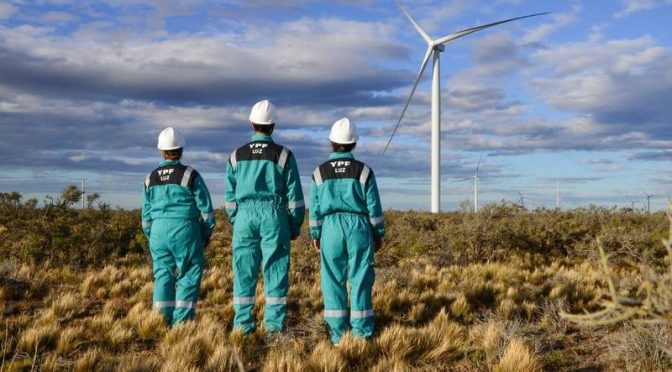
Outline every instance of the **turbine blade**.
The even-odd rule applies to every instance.
[[[459,38],[478,31],[498,25],[509,22],[522,19],[548,14],[550,12],[545,12],[543,13],[539,13],[518,17],[499,21],[458,31],[444,37],[438,39],[433,43],[436,45],[442,44],[449,41]]]
[[[415,81],[411,91],[405,103],[404,107],[392,133],[387,143],[383,152],[383,156],[385,154],[390,145],[392,140],[395,135],[408,108],[411,100],[415,92],[421,78],[431,55],[433,50],[432,46],[428,47]]]
[[[421,28],[411,16],[404,8],[400,8],[404,14],[405,14],[416,30],[428,44],[432,44],[432,40],[430,36]]]
[[[477,166],[475,174],[478,176],[478,174],[480,167],[482,159],[482,154],[480,157],[479,155],[479,160]]]

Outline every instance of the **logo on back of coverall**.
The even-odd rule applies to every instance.
[[[266,143],[251,143],[253,144],[249,144],[249,146],[252,152],[252,154],[262,154],[264,149],[268,147],[268,144]]]
[[[349,167],[351,163],[351,161],[331,161],[330,163],[335,173],[346,173],[347,167]]]
[[[170,175],[174,172],[174,168],[169,168],[165,169],[162,169],[158,170],[159,179],[163,182],[171,180],[170,179]]]

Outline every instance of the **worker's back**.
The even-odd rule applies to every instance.
[[[168,160],[160,163],[159,167],[150,172],[145,181],[145,191],[148,203],[150,207],[149,212],[152,220],[162,218],[198,218],[201,214],[197,206],[193,191],[195,181],[198,177],[198,172],[192,168],[182,164],[178,161],[174,160]]]
[[[235,150],[230,157],[229,165],[232,169],[236,185],[233,197],[239,203],[243,203],[249,200],[256,200],[275,201],[279,203],[287,202],[286,189],[286,175],[285,168],[291,155],[290,151],[286,148],[273,142],[270,136],[262,135],[255,135],[249,143]]]
[[[342,157],[330,159],[319,166],[313,173],[313,179],[317,182],[320,213],[323,216],[339,212],[354,213],[368,215],[368,209],[366,199],[366,184],[371,172],[370,168],[362,162],[354,159],[351,155],[346,157],[344,153]]]

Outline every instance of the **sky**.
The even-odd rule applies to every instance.
[[[434,39],[479,24],[540,12],[551,14],[508,23],[449,42],[441,56],[442,114],[442,210],[454,210],[472,198],[472,184],[458,179],[471,176],[482,156],[479,203],[518,202],[523,194],[526,207],[554,207],[557,182],[563,209],[590,205],[644,207],[644,193],[661,195],[650,200],[652,209],[665,209],[667,196],[672,193],[672,100],[672,0],[557,1],[539,0],[455,1],[408,1],[344,0],[339,1],[281,0],[128,0],[104,1],[47,0],[0,0],[0,188],[0,192],[15,191],[40,199],[86,177],[87,190],[98,193],[114,207],[139,208],[144,177],[160,160],[156,147],[158,133],[168,125],[180,129],[188,141],[183,162],[200,170],[218,208],[223,205],[224,174],[229,153],[249,140],[251,132],[247,118],[252,104],[264,98],[276,103],[279,118],[274,140],[289,147],[297,158],[306,194],[313,169],[327,158],[330,150],[328,135],[331,124],[345,115],[358,125],[361,137],[354,155],[374,168],[385,209],[429,210],[430,158],[430,68],[426,72],[387,154],[382,154],[418,71],[427,45],[398,8],[401,4]]]

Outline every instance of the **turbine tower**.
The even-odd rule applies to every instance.
[[[432,114],[431,113],[432,121],[431,131],[432,135],[431,146],[431,213],[440,213],[440,127],[441,117],[440,82],[440,53],[445,50],[444,44],[451,41],[481,30],[505,23],[521,19],[542,15],[547,13],[538,13],[499,21],[458,31],[437,39],[432,39],[425,30],[421,28],[406,10],[402,8],[402,11],[407,17],[416,30],[426,42],[428,46],[419,71],[416,76],[416,80],[406,101],[398,121],[391,135],[383,152],[384,155],[399,127],[426,67],[430,57],[433,56],[432,96],[431,100]]]
[[[473,204],[474,209],[474,213],[478,213],[478,183],[480,182],[479,173],[482,157],[480,157],[475,172],[473,176],[468,177],[458,180],[458,182],[466,181],[469,180],[473,180],[474,203]]]

